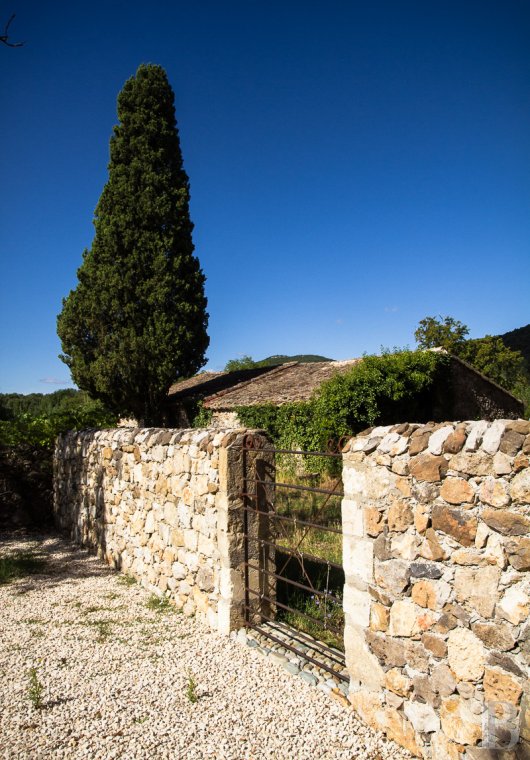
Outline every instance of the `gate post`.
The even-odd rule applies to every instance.
[[[220,591],[218,627],[219,632],[227,634],[244,626],[249,621],[253,622],[262,610],[268,614],[262,595],[275,599],[275,579],[267,572],[274,572],[274,557],[269,547],[259,543],[261,539],[268,540],[269,520],[264,517],[273,497],[274,477],[274,452],[264,448],[271,443],[262,432],[242,431],[230,439],[230,443],[219,451],[220,492],[216,501],[218,505],[218,544],[220,552]],[[249,441],[252,436],[253,448],[244,446]]]

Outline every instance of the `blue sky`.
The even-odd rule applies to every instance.
[[[0,27],[14,11],[11,39],[28,41],[22,49],[0,48],[2,185],[0,240],[1,270],[0,392],[48,392],[71,384],[67,367],[60,362],[55,320],[63,298],[74,285],[83,250],[93,238],[92,215],[107,176],[108,149],[119,89],[142,61],[163,64],[174,89],[185,167],[190,177],[195,249],[207,278],[210,320],[209,369],[221,369],[228,359],[247,353],[258,359],[276,353],[316,353],[339,359],[380,351],[380,346],[414,345],[413,332],[423,316],[449,314],[469,325],[471,337],[500,333],[529,323],[530,239],[530,6],[526,0],[477,0],[433,2],[378,0],[367,2],[291,0],[112,2],[70,3],[15,0],[3,10]]]

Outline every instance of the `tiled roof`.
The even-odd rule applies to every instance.
[[[353,359],[344,361],[315,362],[305,363],[292,362],[275,367],[265,374],[208,396],[204,400],[204,407],[213,410],[226,410],[241,406],[250,406],[268,403],[278,405],[293,402],[308,400],[316,389],[324,382],[338,373],[346,371],[361,359]]]

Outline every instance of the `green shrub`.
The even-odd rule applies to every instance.
[[[352,435],[367,427],[383,422],[388,424],[405,420],[418,421],[425,415],[433,385],[444,377],[444,370],[448,365],[447,355],[426,351],[395,350],[378,356],[366,356],[348,371],[337,375],[324,383],[308,402],[291,403],[280,406],[266,405],[236,408],[242,424],[250,428],[266,430],[277,448],[297,448],[308,451],[325,450],[330,439],[336,440],[345,435]]]

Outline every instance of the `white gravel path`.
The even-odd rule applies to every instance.
[[[47,555],[45,571],[0,587],[0,759],[5,760],[41,760],[53,758],[108,760],[112,758],[253,760],[377,758],[399,760],[409,755],[360,723],[351,711],[246,646],[216,634],[173,610],[157,613],[146,606],[151,594],[137,585],[124,586],[123,577],[92,556],[55,536],[39,538],[5,538],[0,541],[0,553],[36,549]],[[37,710],[30,701],[28,670],[36,667],[38,680],[43,686],[43,707]],[[190,676],[196,681],[197,702],[191,702],[187,694]]]

